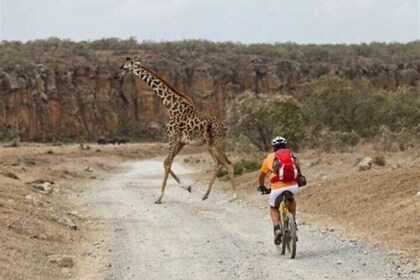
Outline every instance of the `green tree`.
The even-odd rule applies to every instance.
[[[305,109],[304,113],[305,123],[316,128],[316,130],[323,129],[328,129],[332,131],[336,131],[349,132],[354,131],[361,136],[367,138],[371,138],[377,133],[378,125],[381,121],[384,109],[387,102],[387,96],[384,91],[374,88],[372,84],[366,79],[356,82],[347,81],[335,76],[327,76],[306,84],[303,88],[304,93],[303,102]]]
[[[257,146],[261,150],[268,151],[271,147],[271,139],[276,135],[281,135],[287,138],[292,147],[298,149],[304,134],[302,112],[300,105],[293,97],[280,95],[258,95],[248,92],[243,94],[234,102],[228,108],[227,120],[232,136],[235,137],[242,135],[248,138],[250,142]]]

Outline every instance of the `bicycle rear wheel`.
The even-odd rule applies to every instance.
[[[296,240],[297,242],[296,228],[295,221],[293,216],[291,213],[287,213],[282,226],[283,234],[282,247],[281,254],[283,255],[287,252],[291,259],[294,259],[296,255]]]

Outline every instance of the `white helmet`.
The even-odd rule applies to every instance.
[[[271,143],[272,147],[285,146],[287,143],[287,141],[284,137],[280,136],[276,136],[276,137],[272,139]]]

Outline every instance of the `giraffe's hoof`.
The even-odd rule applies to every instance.
[[[156,199],[155,204],[161,204],[162,203],[160,199],[158,200],[157,201]]]
[[[238,199],[238,196],[237,195],[233,195],[235,196],[228,201],[231,202],[232,202]]]
[[[207,199],[208,199],[208,195],[204,195],[202,199],[203,201]]]
[[[186,187],[186,186],[181,187],[190,193],[192,192],[192,187],[190,186]]]

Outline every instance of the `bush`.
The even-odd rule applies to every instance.
[[[379,155],[377,155],[373,157],[373,163],[379,166],[385,166],[386,163],[385,156],[381,154]]]
[[[342,133],[346,132],[354,135],[335,135],[343,138],[339,141],[358,141],[359,136],[371,141],[378,133],[381,134],[380,127],[384,125],[394,131],[400,131],[405,129],[414,130],[418,124],[420,117],[420,95],[414,90],[403,87],[394,92],[388,92],[375,88],[368,80],[364,79],[354,82],[344,80],[335,76],[323,77],[315,81],[308,83],[303,86],[303,105],[306,109],[303,111],[305,124],[309,126],[312,133],[316,133],[321,130],[336,131]]]
[[[383,108],[386,101],[386,97],[382,91],[376,89],[366,80],[353,84],[350,82],[334,76],[323,77],[313,82],[307,83],[303,88],[303,102],[305,106],[304,117],[306,123],[316,127],[325,128],[334,131],[354,131],[362,137],[372,137],[376,132],[375,126],[380,118],[381,114],[381,108]]]
[[[256,161],[251,161],[243,160],[242,162],[245,170],[247,171],[245,172],[252,172],[260,169],[261,165],[261,163]]]
[[[420,116],[420,95],[418,91],[405,87],[400,87],[394,92],[390,92],[388,93],[386,102],[383,108],[378,108],[381,112],[381,125],[386,125],[392,131],[398,131],[405,128],[415,130],[419,124]]]
[[[235,176],[243,174],[244,170],[245,170],[243,166],[240,162],[237,162],[233,164],[233,171]]]
[[[394,131],[390,130],[387,126],[381,126],[377,135],[374,140],[374,149],[377,151],[385,151],[392,152],[403,151],[415,145],[414,144],[420,140],[415,138],[419,136],[418,135],[417,130],[413,130],[404,128],[398,131]]]
[[[306,146],[321,148],[322,151],[327,152],[353,152],[355,147],[359,144],[361,138],[357,133],[353,131],[349,132],[322,130],[321,132],[314,134],[316,135],[311,135],[311,144]]]
[[[253,144],[261,150],[266,151],[271,150],[271,139],[276,135],[281,135],[287,138],[293,149],[297,149],[304,135],[302,112],[301,108],[298,102],[292,96],[270,95],[258,95],[248,92],[246,92],[239,97],[238,101],[234,102],[229,106],[227,114],[227,122],[229,126],[231,137],[236,137],[244,136]]]
[[[238,162],[233,163],[233,168],[234,176],[238,176],[243,174],[246,173],[255,171],[259,169],[260,167],[260,163],[256,161],[250,160],[245,160],[243,159]],[[227,176],[228,174],[226,170],[222,168],[218,171],[217,176],[219,178],[223,177],[223,178]]]

